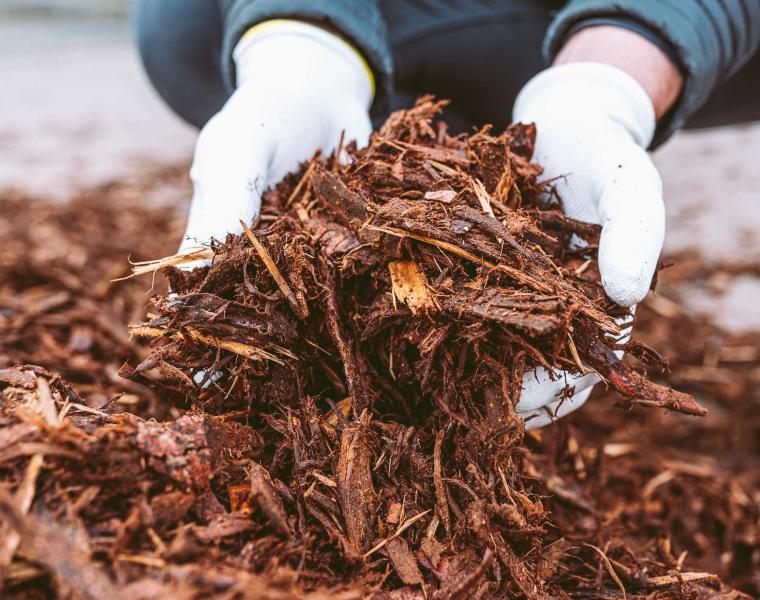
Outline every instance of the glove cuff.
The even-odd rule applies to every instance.
[[[334,57],[337,63],[319,65],[325,69],[326,79],[331,79],[335,71],[333,67],[338,67],[340,71],[349,73],[350,84],[365,101],[367,106],[371,105],[375,92],[375,81],[372,71],[363,56],[350,44],[342,38],[321,27],[297,20],[273,19],[255,25],[246,32],[235,47],[233,53],[238,85],[242,84],[258,68],[263,66],[276,67],[290,58],[307,63],[313,51],[328,52],[330,56]],[[293,77],[298,77],[299,73],[294,73]]]
[[[514,122],[531,122],[540,121],[554,114],[592,115],[598,117],[605,117],[625,129],[639,146],[646,149],[651,142],[656,128],[655,111],[651,100],[641,85],[629,74],[618,68],[607,64],[590,62],[578,62],[551,67],[534,76],[522,89],[515,101],[513,116]]]

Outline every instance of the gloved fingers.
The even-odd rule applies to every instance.
[[[194,190],[186,231],[180,246],[180,252],[188,252],[207,244],[212,238],[223,241],[228,233],[241,233],[242,229],[239,220],[252,224],[260,211],[261,194],[267,186],[268,162],[268,144],[255,144],[235,125],[235,121],[220,113],[202,131],[196,146],[196,151],[190,174]],[[209,263],[205,259],[185,264],[182,268],[189,269]]]
[[[267,188],[298,168],[301,162],[308,160],[318,148],[327,153],[334,151],[341,139],[341,129],[345,130],[344,145],[355,140],[360,146],[367,143],[371,130],[371,123],[367,109],[349,97],[336,96],[334,103],[342,109],[336,112],[332,106],[320,110],[313,104],[306,113],[300,99],[291,96],[281,99],[278,106],[270,105],[271,98],[255,96],[254,91],[239,89],[222,111],[206,125],[200,135],[190,173],[194,191],[187,228],[179,250],[188,251],[208,243],[213,238],[222,241],[228,233],[241,233],[240,220],[251,224],[259,214],[262,194]],[[208,264],[208,259],[184,264],[189,269]]]
[[[348,125],[343,131],[343,144],[338,157],[339,162],[344,165],[350,163],[350,158],[346,150],[347,145],[352,142],[356,142],[356,147],[359,149],[366,147],[368,143],[372,128],[368,113],[365,110],[364,114],[360,114],[351,119]]]
[[[540,428],[550,424],[581,407],[587,400],[592,391],[593,387],[588,387],[569,398],[562,400],[556,400],[541,408],[530,411],[518,411],[517,416],[525,421],[525,426],[526,430],[530,430]]]
[[[351,102],[345,102],[342,104],[343,108],[339,115],[334,115],[335,122],[333,126],[342,133],[343,149],[352,142],[356,142],[356,146],[360,149],[365,147],[368,143],[370,135],[372,131],[372,125],[368,110],[361,105]]]
[[[517,415],[526,421],[526,429],[542,427],[578,408],[586,401],[594,385],[601,380],[594,372],[581,375],[574,375],[559,370],[553,380],[546,368],[540,367],[531,372],[524,374],[520,399],[516,406]],[[627,315],[617,318],[616,322],[620,328],[622,334],[610,343],[624,344],[629,340],[632,332],[636,305],[633,305]],[[570,398],[562,399],[561,396],[567,387],[573,387],[575,394]],[[622,360],[623,351],[619,350],[614,353]]]
[[[300,128],[298,135],[284,133],[279,135],[269,167],[269,184],[276,183],[289,173],[297,170],[300,164],[310,159],[316,150],[320,149],[323,156],[330,156],[341,143],[339,159],[344,164],[348,162],[348,155],[344,149],[354,140],[359,148],[366,147],[372,128],[368,110],[350,98],[335,97],[334,101],[336,105],[341,107],[340,111],[331,110],[327,107],[320,111],[320,117],[314,116],[319,122]],[[303,110],[291,101],[285,100],[281,109],[297,114]]]
[[[210,267],[214,259],[208,258],[204,259],[200,259],[189,261],[176,265],[176,268],[182,271],[192,271],[199,268]],[[182,248],[179,249],[178,254],[184,253]]]
[[[570,217],[584,222],[599,223],[598,204],[593,200],[596,171],[599,162],[598,147],[588,142],[600,138],[604,133],[594,122],[577,116],[571,121],[566,118],[543,115],[540,120],[536,120],[536,143],[532,160],[542,166],[543,170],[539,180],[548,182],[561,198],[564,212]]]
[[[524,374],[520,398],[516,406],[517,412],[527,412],[536,410],[548,405],[559,399],[568,386],[574,388],[576,394],[592,386],[600,380],[596,374],[590,373],[579,375],[575,375],[562,371],[557,372],[553,379],[544,367],[538,367],[532,372]]]
[[[184,236],[177,251],[177,255],[189,255],[204,250],[207,246],[200,244],[186,231]],[[187,261],[176,265],[176,268],[183,271],[191,271],[198,268],[207,267],[211,265],[213,261],[213,258],[199,258],[198,259]]]
[[[630,306],[642,300],[648,292],[663,244],[665,228],[665,214],[661,179],[656,169],[644,150],[632,145],[619,160],[614,172],[610,174],[601,192],[599,206],[602,228],[598,258],[603,287],[608,296],[622,306]]]
[[[215,371],[209,375],[210,367],[208,368],[203,368],[196,372],[192,378],[193,382],[202,389],[206,389],[223,376],[221,371]]]
[[[615,321],[620,329],[620,335],[605,334],[605,337],[608,338],[610,344],[622,346],[630,340],[632,334],[636,308],[636,305],[632,305],[626,315],[616,318]],[[615,355],[622,360],[624,354],[623,350],[615,350]]]

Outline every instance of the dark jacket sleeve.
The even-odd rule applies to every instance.
[[[760,43],[760,0],[570,0],[556,16],[548,31],[544,49],[546,59],[551,62],[569,35],[583,27],[602,23],[619,25],[638,32],[653,40],[674,59],[685,77],[685,86],[677,103],[659,123],[653,146],[657,146],[665,140],[702,106],[716,87],[749,60],[757,50]]]
[[[219,0],[223,19],[223,45],[222,52],[223,70],[228,87],[232,90],[235,86],[235,68],[232,53],[239,40],[250,27],[267,20],[288,18],[304,20],[330,28],[346,38],[363,56],[371,68],[376,81],[375,109],[383,110],[390,87],[392,68],[391,54],[388,46],[386,25],[376,0]]]

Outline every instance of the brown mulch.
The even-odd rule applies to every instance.
[[[212,268],[191,276],[170,269],[173,295],[156,295],[143,321],[149,277],[108,283],[129,273],[124,259],[149,260],[173,251],[182,227],[176,212],[141,204],[142,188],[113,186],[57,206],[10,195],[0,199],[2,213],[0,275],[0,588],[8,597],[243,598],[501,598],[738,598],[758,594],[760,493],[759,345],[756,337],[730,338],[709,324],[689,317],[663,295],[639,306],[635,334],[670,360],[671,372],[655,378],[685,393],[677,395],[642,378],[643,366],[614,359],[614,306],[601,294],[594,262],[596,228],[568,221],[535,181],[530,127],[454,139],[431,121],[431,102],[392,119],[348,167],[317,159],[266,196],[262,217],[250,233],[214,246]],[[574,372],[593,367],[625,395],[599,388],[584,408],[555,426],[526,433],[513,408],[523,373],[543,363]],[[711,411],[704,419],[636,407],[638,403],[701,412],[689,393]],[[663,270],[664,293],[682,277],[705,274]],[[658,362],[644,344],[628,344],[630,353]],[[127,322],[135,333],[155,340],[152,349],[126,336]],[[571,233],[586,240],[587,248],[570,250]]]

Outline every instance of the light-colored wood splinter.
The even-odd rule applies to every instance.
[[[203,333],[193,328],[186,328],[180,333],[166,334],[166,330],[160,327],[140,326],[129,326],[129,333],[140,337],[156,338],[161,337],[176,341],[181,341],[185,335],[198,342],[208,346],[218,347],[222,349],[250,359],[266,359],[281,365],[286,364],[278,356],[266,350],[233,340],[218,338]],[[273,350],[291,359],[298,358],[288,350],[276,345]]]
[[[224,254],[215,255],[214,250],[209,247],[199,247],[184,252],[158,259],[132,262],[132,271],[131,275],[111,280],[115,282],[126,280],[138,276],[146,274],[153,273],[166,268],[179,265],[198,260],[210,260],[216,257],[220,259],[224,257]]]
[[[388,263],[392,285],[392,293],[395,299],[405,304],[414,314],[436,310],[440,310],[440,305],[432,292],[424,273],[415,261],[407,260],[398,260]]]
[[[471,184],[474,191],[484,213],[485,213],[492,218],[496,218],[491,205],[491,199],[482,182],[477,179],[471,178]]]

